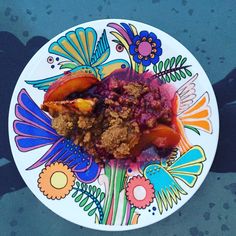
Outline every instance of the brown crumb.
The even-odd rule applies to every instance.
[[[119,80],[111,76],[109,80],[105,80],[99,84],[93,95],[92,95],[87,98],[95,103],[91,112],[83,113],[75,112],[70,106],[73,102],[64,102],[69,106],[67,110],[60,106],[61,110],[58,110],[58,114],[53,114],[49,113],[53,116],[52,123],[53,128],[61,135],[72,139],[76,145],[82,146],[87,152],[95,157],[96,162],[105,162],[105,160],[112,158],[120,159],[127,158],[134,158],[132,155],[133,149],[138,143],[142,134],[145,130],[155,128],[160,122],[171,126],[172,118],[172,111],[170,105],[166,102],[165,98],[162,98],[158,86],[150,85],[148,81],[139,79],[130,81],[123,79]],[[91,98],[91,96],[99,97],[97,98]],[[65,104],[62,101],[59,105]]]
[[[83,142],[87,143],[91,141],[91,132],[86,132],[88,133],[85,133],[84,137]]]
[[[70,136],[72,132],[76,126],[76,117],[71,115],[70,113],[66,113],[64,114],[60,114],[52,119],[52,127],[56,130],[59,135],[66,136],[66,137]]]
[[[82,129],[86,129],[86,130],[91,128],[94,124],[95,122],[95,117],[85,116],[79,116],[77,124],[78,124],[78,128]]]

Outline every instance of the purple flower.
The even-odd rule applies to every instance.
[[[133,58],[136,63],[141,64],[141,62],[144,66],[148,66],[152,63],[155,64],[159,61],[159,57],[162,53],[161,42],[153,32],[149,33],[146,31],[141,31],[140,34],[135,36],[132,40],[132,42],[129,47],[129,51],[132,56],[133,54]]]

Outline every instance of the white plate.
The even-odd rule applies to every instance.
[[[118,231],[134,229],[155,223],[172,214],[190,199],[200,186],[208,173],[214,158],[218,141],[219,125],[218,111],[215,96],[207,76],[195,57],[182,45],[176,40],[161,30],[145,24],[128,20],[111,19],[89,22],[76,26],[56,36],[40,49],[29,62],[22,73],[17,83],[12,97],[9,114],[9,138],[14,159],[22,177],[36,197],[51,210],[67,220],[89,228],[111,231]],[[168,84],[172,84],[176,89],[174,106],[178,105],[177,116],[178,125],[182,131],[182,140],[178,147],[177,154],[169,167],[165,162],[146,163],[145,168],[138,169],[133,165],[123,170],[117,169],[114,161],[106,166],[106,170],[102,169],[86,154],[82,155],[78,147],[73,146],[55,133],[50,124],[50,118],[37,107],[42,103],[45,92],[50,81],[55,80],[55,76],[72,69],[89,69],[102,79],[116,68],[132,67],[141,73],[146,69],[152,70]],[[43,155],[48,155],[43,162],[38,161]]]

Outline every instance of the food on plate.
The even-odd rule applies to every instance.
[[[158,149],[168,149],[177,145],[179,141],[180,137],[173,123],[173,114],[171,102],[164,91],[160,82],[149,73],[139,74],[129,69],[123,69],[115,71],[103,80],[99,82],[92,74],[79,72],[67,74],[51,85],[44,98],[42,109],[48,112],[53,117],[52,121],[52,125],[59,134],[73,140],[75,144],[82,146],[89,153],[94,156],[97,160],[104,161],[113,158],[120,159],[129,158],[133,160],[144,150],[152,146]]]
[[[139,154],[142,150],[144,150],[152,145],[156,146],[158,148],[169,148],[173,147],[177,144],[178,144],[180,138],[178,132],[166,125],[160,124],[155,127],[155,128],[148,130],[144,131],[141,136],[138,143],[137,143],[131,151],[131,153],[135,156]]]
[[[96,104],[97,99],[96,98],[92,98],[88,99],[76,98],[78,99],[63,101],[52,101],[44,102],[41,108],[46,111],[49,112],[54,118],[54,112],[56,116],[59,113],[76,113],[80,114],[82,113],[86,114],[87,113],[91,113],[94,108]]]
[[[65,99],[68,95],[74,92],[82,92],[89,88],[98,82],[97,78],[92,74],[84,72],[78,71],[73,73],[69,72],[65,73],[65,75],[53,83],[52,84],[45,95],[44,100],[45,102],[50,101],[61,101]]]

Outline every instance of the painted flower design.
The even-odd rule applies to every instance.
[[[129,47],[129,51],[131,55],[133,55],[133,60],[139,64],[141,63],[145,66],[149,66],[152,62],[152,64],[156,64],[159,60],[159,57],[162,53],[161,42],[154,33],[148,33],[148,31],[141,31],[139,35],[137,35],[132,39],[132,43]]]
[[[150,182],[149,180],[144,177],[140,176],[136,176],[132,178],[131,178],[127,185],[126,192],[127,199],[129,200],[130,204],[140,209],[144,209],[152,203],[154,198],[154,190],[153,186]]]
[[[52,199],[58,199],[58,200],[66,197],[70,192],[75,182],[75,176],[72,171],[68,167],[68,166],[61,163],[56,162],[52,164],[43,169],[39,176],[38,182],[38,186],[40,190],[47,198]]]
[[[145,67],[151,64],[155,64],[159,61],[159,57],[162,55],[161,40],[157,38],[157,35],[152,32],[142,31],[138,33],[137,29],[134,25],[130,24],[122,23],[120,25],[116,23],[109,23],[108,26],[116,30],[110,33],[117,38],[116,42],[118,43],[116,49],[119,52],[125,48],[130,58],[131,65],[135,70],[136,66],[135,64],[142,65]],[[143,73],[143,69],[138,72]]]

